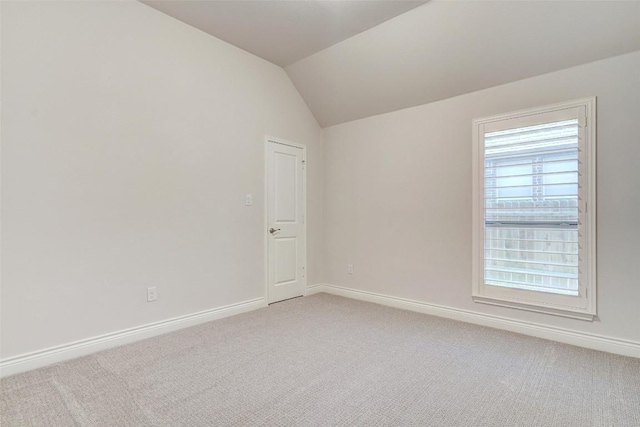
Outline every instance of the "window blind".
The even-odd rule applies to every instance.
[[[569,295],[578,295],[578,243],[579,205],[580,199],[578,181],[580,170],[579,124],[577,119],[573,119],[484,133],[484,217],[485,221],[484,280],[487,285],[516,288]]]

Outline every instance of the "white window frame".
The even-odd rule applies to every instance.
[[[596,294],[596,97],[592,97],[473,120],[473,202],[472,297],[475,302],[521,309],[592,321],[597,313]],[[579,119],[580,154],[579,191],[580,198],[579,209],[579,285],[578,296],[564,295],[513,288],[486,285],[484,278],[484,236],[485,232],[484,201],[485,196],[484,185],[484,135],[489,132],[565,119]]]

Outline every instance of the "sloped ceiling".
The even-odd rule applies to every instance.
[[[243,0],[140,0],[144,3],[171,16],[278,65],[286,66],[425,3],[425,0],[412,1],[400,0],[336,1],[332,0],[296,0],[292,1],[272,0],[247,1]]]
[[[640,50],[640,2],[596,1],[469,1],[463,2],[434,0],[286,67],[286,71],[323,127],[426,103],[629,52]]]

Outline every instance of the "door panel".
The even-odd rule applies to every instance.
[[[304,204],[305,191],[304,186],[304,149],[280,143],[269,141],[267,149],[267,217],[268,283],[268,302],[270,303],[302,295],[306,287],[305,269],[306,255]]]
[[[288,238],[274,237],[275,241],[276,261],[276,269],[275,286],[286,284],[296,280],[297,260],[297,251],[296,238],[286,237]]]
[[[275,181],[275,212],[274,219],[275,223],[290,222],[296,222],[297,216],[296,202],[297,196],[297,157],[289,154],[278,152],[277,149],[274,153],[275,161],[275,170],[276,174]]]

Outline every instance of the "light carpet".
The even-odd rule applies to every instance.
[[[564,426],[640,426],[640,359],[618,356],[507,332],[324,294],[285,301],[253,312],[222,319],[1,380],[1,426],[430,426]]]

